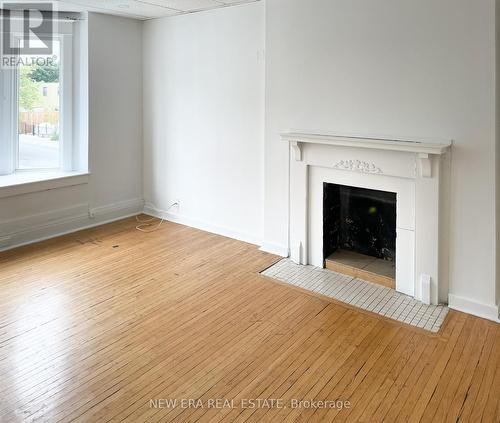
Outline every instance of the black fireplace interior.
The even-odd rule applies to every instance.
[[[323,184],[323,247],[324,259],[339,249],[352,251],[362,254],[390,261],[395,261],[396,245],[396,193],[360,188],[327,183]]]

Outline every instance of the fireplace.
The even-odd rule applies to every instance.
[[[333,184],[323,183],[323,250],[325,259],[339,249],[347,250],[388,261],[394,262],[396,253],[396,193]]]
[[[326,268],[394,288],[395,284],[396,236],[396,193],[335,184],[324,182],[323,187],[323,255]]]
[[[295,133],[288,133],[281,136],[290,146],[289,248],[291,259],[297,263],[323,267],[326,259],[337,251],[344,251],[392,264],[394,271],[394,286],[396,290],[428,303],[446,302],[448,294],[448,271],[446,266],[448,250],[448,202],[449,192],[450,142],[388,139],[383,138]]]

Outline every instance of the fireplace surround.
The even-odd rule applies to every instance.
[[[308,134],[304,133],[285,133],[281,138],[290,144],[290,168],[289,243],[291,259],[297,263],[324,267],[323,208],[324,183],[394,193],[396,198],[396,290],[427,303],[437,304],[448,300],[448,216],[449,178],[451,143],[437,140],[425,141],[410,139],[391,139],[379,137]]]

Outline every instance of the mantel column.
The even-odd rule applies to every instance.
[[[291,142],[290,145],[290,209],[290,249],[291,259],[297,264],[308,264],[308,251],[307,247],[308,233],[308,167],[303,160],[302,147],[300,143],[295,143]]]
[[[417,158],[420,163],[420,170],[417,174],[415,182],[416,207],[415,216],[417,230],[415,242],[416,246],[415,269],[415,298],[422,301],[428,298],[431,304],[438,304],[439,266],[439,230],[440,186],[440,158],[423,157],[420,153]],[[430,282],[430,287],[427,286],[426,280]]]

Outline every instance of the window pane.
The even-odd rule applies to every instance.
[[[59,94],[60,88],[60,41],[53,41],[53,55],[47,60],[40,60],[35,63],[29,63],[29,59],[23,62],[19,69],[18,102],[19,107],[18,116],[18,169],[52,169],[60,167],[60,98]]]

